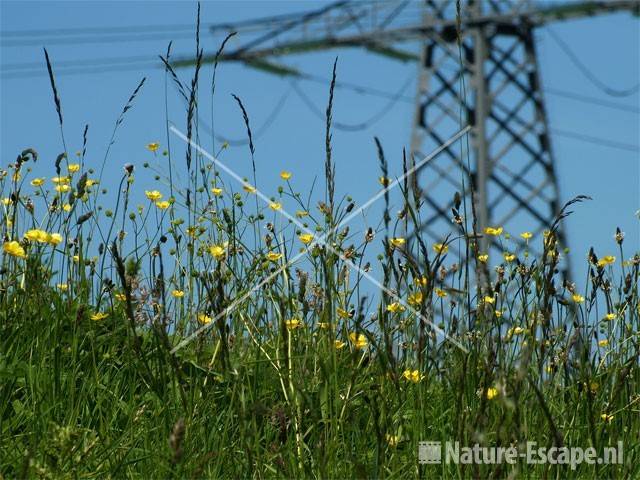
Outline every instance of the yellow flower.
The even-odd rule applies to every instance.
[[[616,259],[616,257],[615,256],[607,255],[600,259],[597,263],[598,267],[603,267],[614,263]]]
[[[286,181],[287,180],[288,180],[292,177],[292,173],[287,171],[284,171],[284,170],[280,172],[280,178]]]
[[[417,293],[410,294],[408,297],[408,303],[413,306],[418,306],[422,304],[423,300],[423,296],[422,292],[415,292]]]
[[[3,205],[7,206],[11,203],[11,199],[8,197],[6,197],[2,199],[2,201]]]
[[[53,233],[49,235],[48,242],[50,244],[53,246],[57,246],[58,244],[62,242],[62,238],[61,234],[57,233]]]
[[[503,314],[504,313],[500,310],[495,310],[495,315],[497,318],[501,318]]]
[[[70,212],[72,208],[73,207],[69,204],[67,203],[63,205],[62,208],[65,212]]]
[[[313,234],[307,233],[305,234],[300,234],[298,237],[303,244],[309,244],[313,240],[314,236]]]
[[[444,291],[438,288],[436,288],[435,291],[436,295],[441,298],[443,298],[447,296],[448,295],[447,292]]]
[[[511,254],[507,252],[505,252],[504,251],[503,256],[506,262],[512,262],[514,259],[515,261],[516,256],[515,254]]]
[[[159,201],[155,203],[156,207],[162,210],[165,210],[169,208],[170,206],[170,202],[168,201]]]
[[[68,171],[71,173],[75,173],[79,171],[80,169],[80,164],[69,164],[68,167]]]
[[[484,303],[487,304],[494,304],[495,302],[495,298],[490,296],[485,296],[483,300]]]
[[[56,288],[61,291],[66,292],[64,291],[68,291],[69,286],[68,283],[58,283],[60,284],[56,284]]]
[[[601,416],[600,416],[603,421],[610,424],[614,417],[614,415],[605,413],[602,413]]]
[[[283,254],[281,253],[274,252],[270,252],[266,254],[266,258],[271,261],[274,262],[276,262],[282,258]]]
[[[343,309],[339,307],[337,309],[336,307],[336,312],[339,317],[343,319],[349,319],[353,316],[350,313]]]
[[[226,251],[224,247],[220,245],[213,245],[209,247],[209,252],[216,260],[220,260],[224,258]]]
[[[573,293],[572,298],[575,303],[583,303],[585,299],[584,297],[578,294],[574,294]]]
[[[116,293],[115,296],[116,299],[120,301],[126,301],[126,295],[123,293]]]
[[[334,347],[338,350],[343,349],[341,348],[345,347],[346,343],[339,340],[335,340],[334,343]]]
[[[26,258],[26,253],[22,246],[16,241],[4,242],[3,249],[5,253],[19,258]]]
[[[34,178],[30,183],[32,186],[37,187],[41,186],[44,184],[45,180],[44,178]]]
[[[395,248],[399,248],[405,245],[406,241],[404,238],[400,237],[394,237],[396,238],[391,238],[390,241],[391,245]]]
[[[88,188],[93,186],[94,185],[98,184],[100,182],[96,179],[87,179],[86,182],[85,186]]]
[[[172,296],[176,298],[180,298],[184,297],[184,291],[182,290],[177,290],[177,289],[172,291]]]
[[[309,212],[304,210],[297,210],[296,213],[296,217],[301,218],[305,217],[309,215]]]
[[[498,236],[502,234],[503,232],[503,227],[487,227],[484,229],[484,233],[488,235],[494,236]]]
[[[329,327],[329,323],[325,322],[319,322],[318,325],[319,328],[322,329],[328,329]]]
[[[66,176],[62,176],[64,177],[54,177],[50,180],[55,184],[68,184],[70,181],[70,177]]]
[[[385,434],[385,438],[387,442],[390,447],[395,447],[399,444],[400,437],[397,435]]]
[[[485,263],[488,261],[489,255],[487,254],[481,254],[477,257],[480,262]]]
[[[386,187],[392,182],[390,181],[392,180],[387,177],[381,176],[378,178],[378,182],[384,187]]]
[[[243,185],[243,189],[247,192],[250,193],[254,193],[256,192],[256,188],[248,184],[244,184],[246,185]]]
[[[605,347],[609,345],[609,343],[608,339],[603,339],[599,341],[598,342],[598,346],[601,347]]]
[[[494,399],[498,394],[499,393],[497,389],[493,387],[487,388],[485,394],[487,399],[490,400]]]
[[[414,284],[419,287],[423,287],[427,285],[428,280],[426,276],[422,276],[414,278]]]
[[[103,312],[97,312],[92,315],[91,316],[91,320],[98,321],[102,320],[108,317],[108,314]]]
[[[387,304],[386,310],[393,313],[401,313],[405,311],[405,307],[400,303],[398,302],[394,302],[388,305]]]
[[[37,229],[33,229],[26,232],[25,236],[29,241],[34,242],[44,243],[48,243],[50,237],[48,233],[42,230]]]
[[[147,143],[146,147],[149,151],[154,152],[156,152],[159,148],[160,144],[156,142],[153,142],[148,144]]]
[[[222,196],[223,192],[223,190],[222,188],[218,188],[214,187],[215,188],[211,188],[211,191],[214,195],[219,197]]]
[[[433,245],[433,249],[436,253],[441,254],[445,254],[447,253],[449,248],[447,245],[443,245],[442,243],[437,243]]]
[[[71,190],[71,188],[69,185],[65,184],[60,184],[62,185],[57,185],[55,186],[55,190],[59,193],[65,193]]]
[[[212,318],[207,315],[205,313],[201,313],[197,315],[198,322],[204,325],[206,325],[212,322]]]
[[[424,378],[424,377],[425,376],[420,374],[419,370],[414,370],[406,369],[402,374],[402,378],[403,378],[414,383],[418,383],[419,382]]]
[[[605,319],[609,321],[615,320],[617,318],[617,314],[615,313],[608,313],[605,315]]]
[[[79,255],[74,255],[73,254],[72,259],[75,263],[79,263],[80,259]]]
[[[356,349],[360,350],[361,349],[365,349],[368,345],[368,341],[365,335],[363,334],[357,334],[353,332],[349,334],[349,338],[352,343]]]
[[[299,319],[294,318],[294,319],[285,320],[285,325],[288,330],[291,331],[301,327],[301,323]]]
[[[269,204],[269,208],[274,211],[277,211],[282,209],[282,207],[281,203],[277,202],[270,202]]]
[[[145,194],[147,198],[151,201],[155,202],[159,201],[162,197],[162,195],[159,191],[155,190],[151,191],[145,191]]]
[[[527,231],[520,234],[520,235],[523,239],[528,240],[532,238],[532,233]]]

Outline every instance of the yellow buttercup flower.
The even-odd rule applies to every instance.
[[[307,244],[311,243],[314,237],[314,235],[309,233],[304,233],[306,234],[300,234],[298,237],[303,244]]]
[[[414,383],[418,383],[419,382],[424,378],[424,376],[420,374],[419,370],[414,370],[406,369],[402,374],[402,378],[403,378]]]
[[[448,294],[444,290],[437,288],[435,290],[436,295],[441,298],[443,298],[447,296]]]
[[[223,192],[223,190],[222,188],[218,188],[214,187],[215,188],[211,188],[211,191],[214,195],[219,197],[222,196]]]
[[[509,263],[515,260],[516,256],[515,254],[511,254],[507,252],[505,252],[504,251],[503,256],[506,262],[510,262]]]
[[[296,213],[296,217],[301,218],[303,218],[309,215],[309,212],[304,210],[297,210]]]
[[[58,283],[60,284],[56,284],[56,288],[61,291],[64,292],[68,291],[69,287],[68,283]]]
[[[55,185],[55,191],[59,193],[65,193],[71,190],[71,188],[69,185],[65,184]]]
[[[67,212],[67,213],[71,211],[72,209],[72,205],[67,203],[62,206],[63,211]]]
[[[608,313],[605,315],[605,319],[609,321],[615,320],[617,318],[617,314],[615,313]]]
[[[156,152],[159,148],[160,144],[157,142],[153,142],[148,144],[147,143],[146,147],[149,151],[154,152]]]
[[[60,184],[68,184],[70,181],[70,177],[66,176],[62,176],[64,177],[55,177],[51,178],[51,181],[55,184],[59,185]]]
[[[417,292],[409,295],[407,300],[410,305],[414,306],[418,306],[422,304],[423,300],[423,296],[422,292]]]
[[[280,174],[280,178],[286,181],[287,180],[288,180],[292,177],[292,173],[287,171],[281,171]]]
[[[481,254],[477,256],[477,257],[480,262],[485,263],[488,261],[489,255],[487,254]]]
[[[145,196],[151,201],[155,202],[159,201],[162,197],[163,196],[159,191],[155,190],[151,191],[145,191]]]
[[[91,320],[98,321],[102,320],[108,317],[108,314],[103,312],[97,312],[92,315],[91,316]]]
[[[30,183],[32,186],[37,187],[41,186],[45,183],[45,179],[43,178],[34,178]]]
[[[206,325],[212,322],[212,318],[204,313],[199,313],[197,316],[198,322],[204,325]]]
[[[126,295],[123,293],[116,293],[115,296],[116,299],[120,301],[126,301]]]
[[[162,210],[165,210],[169,208],[170,206],[170,202],[168,201],[159,201],[155,203],[156,207]]]
[[[387,442],[390,447],[395,447],[399,444],[400,437],[397,435],[385,434],[385,438]]]
[[[3,250],[5,253],[18,258],[26,258],[26,253],[22,246],[16,241],[8,241],[10,242],[5,242],[3,246]]]
[[[334,342],[334,346],[338,351],[346,346],[346,343],[339,340],[335,340]]]
[[[213,245],[209,247],[209,252],[216,260],[220,260],[224,257],[226,253],[226,249],[223,246],[219,245]]]
[[[281,203],[277,202],[270,202],[269,204],[269,208],[274,211],[277,211],[282,209],[282,207]]]
[[[68,171],[71,173],[75,173],[79,171],[80,169],[80,164],[79,164],[75,163],[77,164],[69,164],[68,167]]]
[[[488,235],[494,236],[498,236],[502,234],[503,232],[503,227],[487,227],[484,229],[484,233]]]
[[[391,245],[395,248],[399,248],[405,245],[406,241],[404,238],[400,237],[394,237],[396,238],[392,238],[389,240]]]
[[[288,330],[291,331],[301,327],[301,323],[299,319],[294,318],[294,319],[285,320],[285,325]]]
[[[47,243],[49,242],[50,237],[48,233],[42,230],[37,229],[33,229],[26,232],[25,236],[28,240],[32,242]]]
[[[495,302],[495,297],[489,296],[485,296],[483,300],[483,303],[488,304],[494,304]]]
[[[256,188],[248,184],[244,184],[246,185],[243,185],[243,189],[247,192],[252,194],[256,192]]]
[[[336,312],[339,317],[343,319],[349,319],[353,316],[351,314],[344,309],[343,309],[339,307],[337,309],[336,307]]]
[[[281,253],[274,252],[270,252],[266,254],[266,258],[271,261],[274,262],[278,261],[284,255]]]
[[[603,267],[614,263],[616,259],[616,257],[615,256],[607,255],[600,259],[597,263],[598,267]]]
[[[433,249],[436,253],[441,254],[445,254],[447,253],[449,248],[447,245],[443,245],[442,243],[437,243],[433,245]]]
[[[98,184],[100,182],[96,179],[87,179],[85,185],[88,188],[93,186],[94,185]]]
[[[378,178],[378,182],[384,187],[387,187],[391,183],[391,179],[387,177],[381,176]]]
[[[605,347],[609,345],[609,340],[607,339],[603,339],[599,341],[598,342],[598,346],[601,347]]]
[[[11,203],[11,199],[8,197],[6,197],[2,199],[2,201],[3,205],[7,206]]]
[[[388,305],[387,304],[386,310],[392,313],[401,313],[405,311],[405,307],[400,303],[398,302],[394,302]]]
[[[573,293],[572,298],[575,303],[583,303],[585,299],[584,297],[578,294],[574,294]]]
[[[603,421],[610,424],[614,417],[614,415],[605,413],[602,413],[601,416],[600,416]]]
[[[428,280],[426,276],[422,276],[414,278],[414,284],[419,287],[423,287],[427,285]]]
[[[528,240],[532,238],[532,233],[527,231],[520,234],[520,235],[523,239]]]
[[[486,389],[485,395],[488,400],[491,400],[498,396],[499,393],[497,389],[493,387],[489,387],[491,388]]]
[[[354,347],[359,350],[364,349],[368,346],[368,341],[365,335],[363,334],[357,334],[353,332],[349,334],[349,338]]]
[[[184,291],[182,290],[177,290],[177,289],[172,291],[172,296],[175,298],[183,298],[184,296]]]

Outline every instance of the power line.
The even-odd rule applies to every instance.
[[[624,97],[632,95],[636,93],[640,90],[640,83],[639,83],[628,89],[615,89],[607,85],[596,77],[594,73],[584,64],[563,39],[550,28],[547,28],[548,31],[552,38],[561,48],[572,62],[591,83],[608,95],[618,97]]]
[[[640,146],[611,140],[599,137],[592,136],[576,132],[554,128],[548,130],[553,134],[579,140],[585,142],[618,149],[635,152],[636,153],[640,152]]]
[[[640,114],[640,107],[608,101],[589,96],[555,88],[546,87],[542,89],[545,93],[582,102],[586,103],[633,113]]]

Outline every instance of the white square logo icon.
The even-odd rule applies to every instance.
[[[420,441],[418,449],[418,459],[420,464],[441,464],[441,442],[437,441]]]

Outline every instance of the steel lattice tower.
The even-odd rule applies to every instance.
[[[551,225],[559,209],[559,194],[536,55],[533,23],[517,12],[527,10],[528,2],[471,2],[461,12],[461,24],[470,24],[458,37],[455,2],[435,2],[431,0],[426,3],[425,20],[436,18],[447,25],[439,31],[431,33],[425,40],[420,61],[416,110],[411,145],[412,155],[420,158],[443,143],[459,125],[472,125],[470,152],[451,146],[423,168],[417,181],[422,197],[433,213],[419,226],[419,230],[438,242],[443,239],[443,233],[451,230],[451,210],[455,193],[474,189],[479,233],[487,226],[501,226],[516,234],[513,239],[522,248],[526,242],[516,235],[525,230],[538,234]],[[480,241],[480,251],[487,252],[493,249],[500,256],[504,247],[485,235]],[[565,233],[559,230],[560,244],[566,245]],[[490,22],[481,21],[487,17],[496,17]]]

